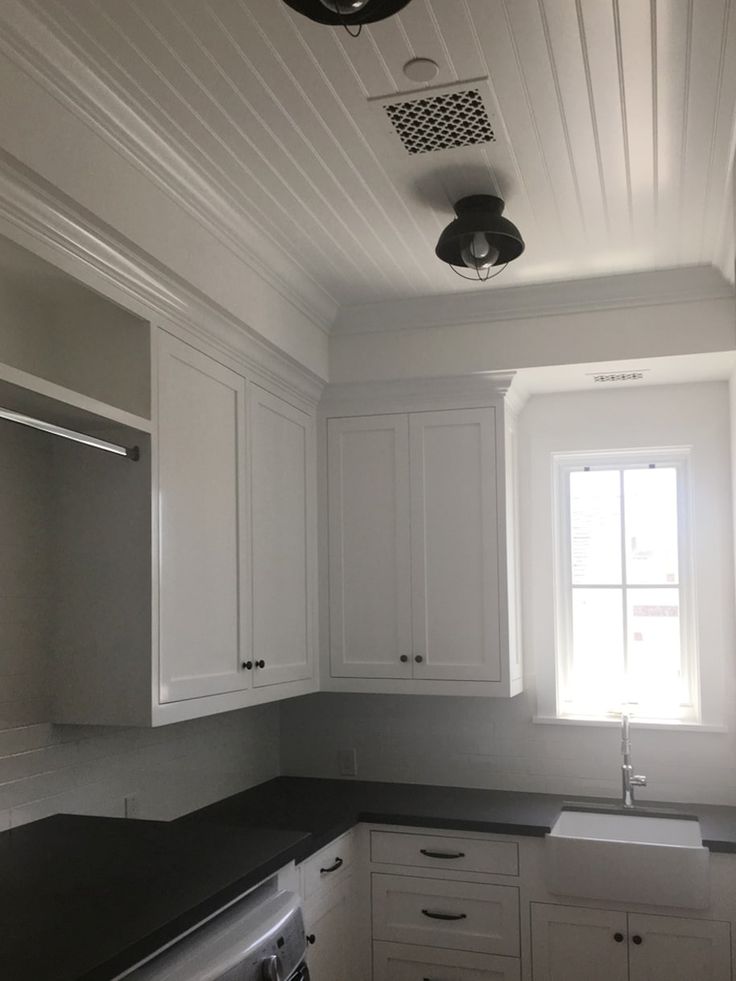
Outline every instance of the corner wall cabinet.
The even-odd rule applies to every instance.
[[[496,404],[388,414],[332,416],[326,422],[329,592],[329,650],[323,686],[338,690],[513,695],[522,689],[514,601],[513,461],[512,456],[513,418],[501,399]]]

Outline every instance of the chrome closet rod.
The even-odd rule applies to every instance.
[[[12,422],[30,427],[63,438],[80,443],[137,461],[140,456],[139,446],[127,447],[71,430],[25,415],[0,407],[0,418]]]

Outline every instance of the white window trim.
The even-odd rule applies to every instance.
[[[646,707],[639,713],[634,705],[631,712],[638,721],[660,726],[671,724],[677,726],[701,725],[702,717],[694,580],[691,474],[689,445],[651,448],[553,453],[553,497],[555,660],[555,716],[538,717],[538,721],[555,719],[573,722],[613,721],[621,714],[616,712],[598,715],[581,710],[580,706],[564,703],[565,677],[570,668],[572,629],[571,607],[572,599],[571,579],[569,473],[587,468],[594,469],[645,467],[651,465],[675,467],[677,474],[678,508],[678,544],[681,644],[683,671],[687,674],[691,702],[681,706],[681,711],[670,719],[646,716]]]

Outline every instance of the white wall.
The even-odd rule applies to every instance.
[[[736,721],[736,701],[733,697],[735,673],[732,526],[730,456],[729,392],[727,382],[707,382],[539,396],[530,400],[519,421],[519,454],[525,647],[530,669],[536,672],[540,715],[554,715],[554,600],[551,581],[553,563],[553,497],[551,465],[552,453],[668,446],[690,446],[691,514],[703,722],[714,724]]]
[[[613,309],[499,320],[397,329],[388,321],[386,330],[333,335],[330,340],[330,382],[336,383],[457,374],[541,366],[613,361],[730,350],[736,347],[732,297]],[[487,301],[493,306],[492,293]]]
[[[649,787],[640,793],[642,798],[736,803],[736,698],[734,694],[734,639],[728,393],[726,382],[658,387],[539,396],[531,400],[521,415],[519,428],[525,693],[513,700],[462,698],[321,694],[283,703],[281,712],[282,770],[288,775],[337,776],[337,750],[357,748],[360,778],[576,794],[618,795],[620,787],[620,737],[616,728],[537,724],[537,673],[543,676],[552,656],[550,510],[551,452],[580,448],[588,438],[600,448],[692,443],[696,514],[701,518],[695,530],[701,573],[708,578],[699,598],[710,606],[701,638],[703,659],[711,662],[711,710],[717,711],[717,692],[722,693],[722,720],[730,730],[726,733],[635,729],[634,746],[636,769],[649,777]]]

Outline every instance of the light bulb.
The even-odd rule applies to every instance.
[[[320,0],[323,6],[332,12],[342,16],[346,16],[354,14],[363,9],[371,0]]]
[[[472,269],[481,270],[486,270],[494,265],[499,256],[499,250],[491,245],[485,233],[481,231],[474,234],[466,246],[461,249],[461,257],[465,266]]]

